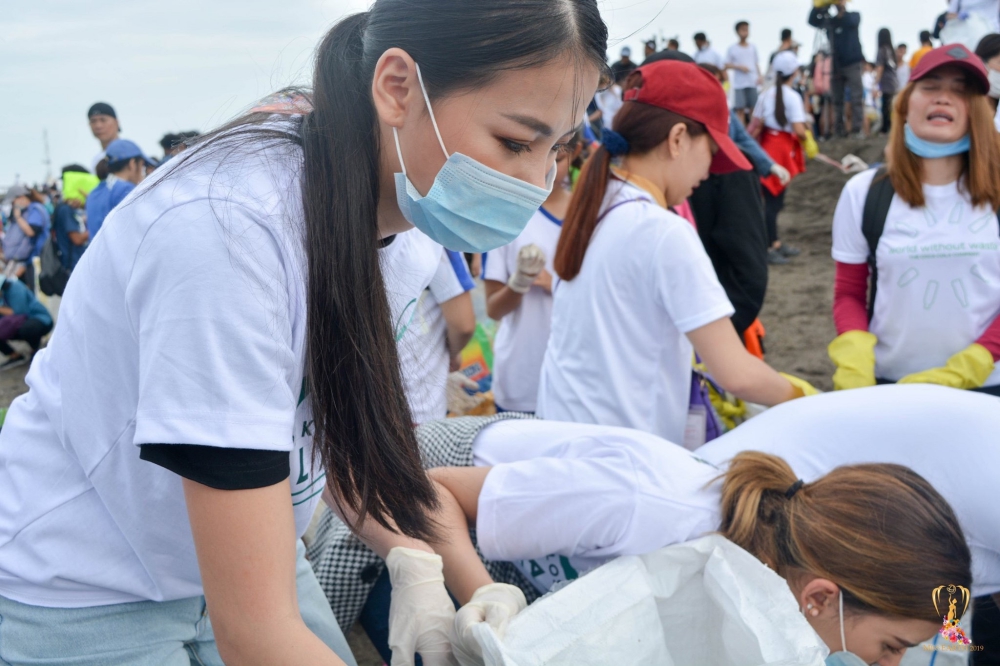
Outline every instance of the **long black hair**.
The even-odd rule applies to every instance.
[[[562,54],[571,54],[577,63],[606,68],[607,31],[595,0],[376,0],[368,12],[344,18],[327,33],[317,50],[313,87],[307,94],[313,104],[298,133],[286,133],[264,125],[268,114],[250,113],[205,136],[179,159],[187,162],[225,136],[259,147],[291,142],[302,146],[304,164],[302,193],[308,273],[307,375],[314,418],[314,441],[340,505],[412,537],[434,540],[435,528],[426,511],[437,507],[436,495],[423,470],[399,370],[396,345],[378,257],[381,146],[379,126],[371,89],[376,62],[389,47],[403,48],[419,65],[430,97],[488,84],[498,73],[541,65]]]
[[[780,72],[776,72],[775,93],[775,118],[778,124],[782,127],[787,126],[787,117],[784,99],[784,86],[793,75],[794,77],[794,72],[787,77]]]
[[[888,49],[888,58],[890,58],[894,66],[898,64],[895,48],[892,39],[890,30],[887,28],[881,28],[878,33],[878,51],[880,52],[884,49]]]

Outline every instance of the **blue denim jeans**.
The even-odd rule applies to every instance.
[[[133,666],[224,666],[216,646],[204,596],[165,602],[140,602],[72,609],[31,606],[0,597],[0,666],[108,666],[126,664]],[[305,558],[305,549],[300,540],[297,547],[297,591],[301,615],[307,626],[350,666],[357,665],[311,567]]]

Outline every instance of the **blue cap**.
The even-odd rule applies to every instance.
[[[124,161],[134,158],[142,158],[148,165],[154,165],[153,161],[145,155],[139,146],[130,140],[124,139],[116,139],[107,146],[105,153],[107,159],[109,163]]]

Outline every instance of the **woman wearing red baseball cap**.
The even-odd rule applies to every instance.
[[[712,75],[693,64],[664,60],[639,68],[626,83],[625,101],[602,145],[585,165],[563,226],[554,264],[561,281],[556,285],[551,335],[541,374],[537,411],[547,419],[632,427],[693,447],[704,442],[705,406],[692,404],[692,356],[696,350],[713,377],[736,396],[759,404],[774,405],[815,391],[802,381],[783,377],[745,350],[729,318],[734,312],[693,226],[667,209],[684,201],[709,174],[752,168],[728,135],[729,114],[724,91]]]
[[[845,186],[833,222],[833,257],[837,262],[834,316],[839,336],[830,344],[829,353],[838,368],[833,378],[836,389],[848,389],[888,382],[937,384],[1000,394],[1000,370],[994,364],[1000,356],[1000,228],[996,212],[1000,207],[1000,137],[994,128],[987,95],[990,85],[983,63],[963,45],[954,44],[937,48],[923,57],[896,102],[886,166],[857,175]]]

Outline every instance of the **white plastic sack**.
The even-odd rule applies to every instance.
[[[473,628],[483,649],[485,666],[605,666],[612,664],[675,666],[823,666],[828,650],[803,616],[785,581],[747,552],[720,536],[713,535],[688,543],[669,547],[645,556],[619,558],[533,604],[512,621],[502,642],[485,623]]]
[[[974,52],[979,42],[983,37],[992,32],[989,22],[979,14],[971,13],[966,20],[956,18],[949,20],[940,32],[942,44],[951,44],[958,43],[962,44]]]

